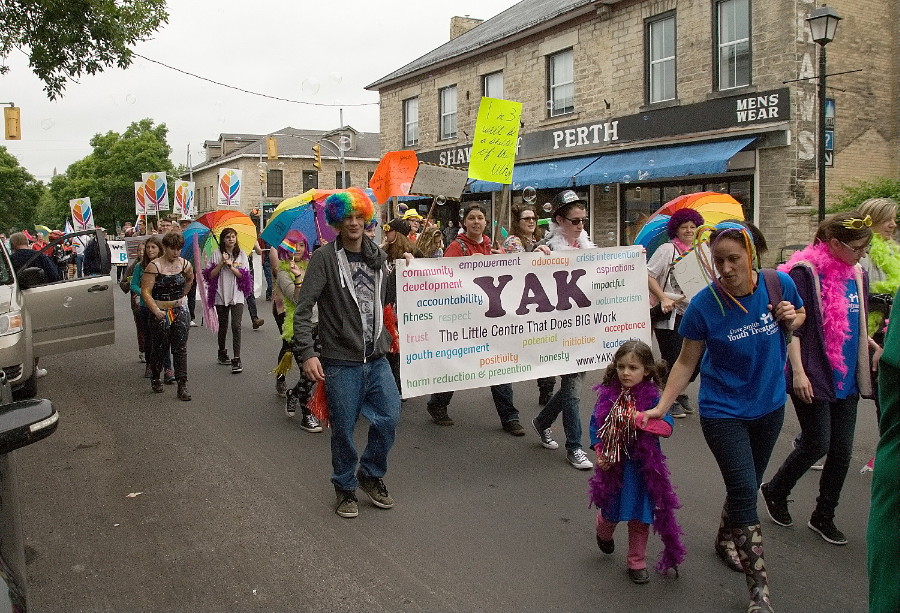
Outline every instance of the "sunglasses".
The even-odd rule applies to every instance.
[[[574,226],[580,225],[584,225],[588,224],[589,219],[586,215],[585,217],[572,219],[573,218],[569,218],[563,217]]]
[[[523,216],[518,219],[521,221],[536,221],[536,216]]]
[[[866,217],[862,219],[858,218],[852,218],[841,222],[843,227],[850,229],[858,230],[867,227],[871,227],[873,223],[870,215],[866,215]]]
[[[860,255],[865,255],[868,251],[871,245],[867,243],[867,244],[861,247],[856,248],[852,247],[843,241],[838,240],[843,246],[855,254]],[[861,221],[860,219],[855,221]]]

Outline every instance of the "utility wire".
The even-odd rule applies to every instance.
[[[288,99],[249,90],[210,79],[169,65],[159,61],[147,57],[137,53],[133,53],[134,56],[159,65],[182,74],[224,87],[245,93],[275,100],[304,105],[326,107],[353,107],[379,105],[379,102],[365,103],[343,103],[339,104],[335,103],[323,103],[303,101]]]

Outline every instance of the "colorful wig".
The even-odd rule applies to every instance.
[[[343,220],[353,213],[362,215],[364,219],[364,227],[370,224],[376,219],[376,211],[373,203],[361,189],[354,187],[344,190],[340,190],[328,196],[324,203],[326,222],[331,226],[337,228]]]
[[[677,237],[678,228],[685,223],[689,222],[693,222],[698,228],[704,224],[704,220],[700,212],[693,209],[686,208],[680,209],[674,212],[666,224],[666,232],[670,239]]]
[[[300,230],[293,229],[288,231],[285,237],[277,248],[277,253],[279,260],[291,260],[297,250],[299,244],[301,243],[306,246],[303,259],[308,260],[310,256],[311,250],[309,242],[304,234]]]

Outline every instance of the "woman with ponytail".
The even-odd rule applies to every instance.
[[[858,263],[868,249],[872,238],[872,218],[852,210],[829,217],[820,224],[813,244],[795,253],[781,268],[789,273],[808,308],[808,317],[804,325],[797,329],[790,345],[787,384],[801,428],[801,434],[794,449],[771,480],[760,487],[771,519],[781,526],[790,526],[793,522],[787,507],[787,498],[798,480],[822,457],[827,456],[819,482],[819,493],[816,506],[807,525],[829,543],[843,546],[848,540],[835,526],[833,519],[850,462],[859,396],[872,396],[869,349],[878,347],[867,333],[866,299],[868,292],[866,273]]]
[[[682,347],[657,406],[644,413],[645,423],[652,418],[661,418],[689,382],[696,365],[700,363],[699,411],[700,423],[705,439],[719,466],[726,489],[726,497],[714,550],[730,568],[745,575],[750,597],[749,611],[753,613],[771,613],[761,528],[757,512],[757,491],[783,423],[786,394],[784,386],[784,367],[787,356],[787,335],[781,331],[797,329],[805,319],[803,303],[792,280],[787,274],[777,272],[772,284],[758,268],[756,230],[748,225],[723,221],[710,235],[712,260],[718,276],[708,287],[694,296],[685,312],[678,332],[683,338]],[[781,298],[770,294],[775,280],[780,288]]]

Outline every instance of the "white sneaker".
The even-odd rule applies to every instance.
[[[191,320],[189,326],[192,327],[197,327],[198,325],[195,320]]]
[[[584,450],[580,448],[567,453],[567,461],[574,467],[581,470],[589,470],[593,467],[593,463],[588,458]]]
[[[541,431],[538,427],[534,418],[531,422],[534,429],[540,438],[541,444],[544,448],[551,449],[558,449],[558,444],[552,437],[552,431],[549,427]]]
[[[49,372],[45,369],[39,367],[35,369],[35,373],[34,373],[36,378],[41,378],[47,375],[48,373]]]

